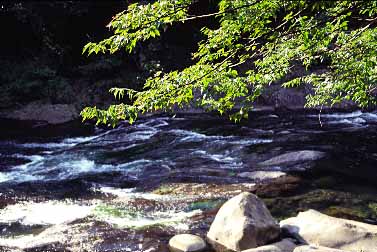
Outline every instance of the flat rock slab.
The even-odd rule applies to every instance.
[[[237,175],[240,177],[247,178],[258,181],[262,182],[263,181],[275,179],[286,175],[286,173],[279,171],[255,171],[251,172],[244,172]]]
[[[273,218],[262,200],[255,195],[247,192],[244,192],[228,200],[219,210],[213,222],[207,235],[208,240],[212,245],[216,251],[226,251],[230,250],[235,251],[240,251],[265,245],[273,240],[277,239],[280,234],[280,229],[276,222]]]
[[[317,160],[322,158],[325,157],[325,153],[320,151],[306,150],[301,150],[303,151],[299,151],[289,152],[272,158],[259,163],[257,164],[260,166],[283,166],[296,165],[296,164],[308,162]]]
[[[281,228],[306,244],[315,244],[320,246],[354,252],[377,252],[377,226],[369,224],[348,220],[328,216],[312,209],[304,212],[300,212],[297,217],[293,217],[282,221],[280,223]]]
[[[291,239],[283,239],[283,240],[272,244],[259,247],[242,251],[243,252],[293,252],[294,250],[297,246]]]
[[[73,120],[79,117],[79,113],[75,107],[71,104],[42,104],[35,102],[36,103],[31,103],[26,106],[21,108],[17,110],[10,111],[1,116],[5,118],[20,120],[27,120],[44,121],[50,124],[56,124],[65,123]]]
[[[176,235],[170,239],[169,244],[169,250],[172,252],[198,252],[203,251],[205,250],[207,246],[205,241],[200,237],[195,235],[187,234],[178,234],[180,235]]]
[[[295,251],[292,252],[350,252],[348,251],[331,248],[318,246],[308,245],[303,245],[305,246],[300,246],[293,250]]]

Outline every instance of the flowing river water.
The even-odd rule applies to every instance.
[[[43,134],[44,128],[39,128],[40,134],[1,134],[0,146],[0,251],[23,251],[27,252],[46,251],[99,251],[103,252],[124,251],[167,251],[167,240],[176,233],[193,233],[204,237],[218,209],[224,201],[243,191],[251,191],[262,197],[275,218],[280,219],[295,215],[300,211],[313,208],[333,216],[348,218],[370,223],[377,223],[377,113],[356,111],[351,113],[322,114],[320,121],[317,113],[253,113],[249,121],[234,124],[223,118],[205,114],[188,114],[174,117],[154,116],[143,118],[133,125],[123,124],[114,129],[95,129],[87,131],[67,131],[63,134]]]

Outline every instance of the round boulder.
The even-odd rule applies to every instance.
[[[272,241],[276,240],[280,234],[280,229],[278,224],[273,218],[268,210],[262,200],[255,195],[247,192],[244,192],[234,197],[228,201],[221,207],[214,220],[207,235],[208,240],[212,244],[216,251],[225,251],[229,250],[236,251],[240,251],[265,245]]]
[[[204,251],[204,250],[207,246],[205,241],[200,237],[195,235],[187,234],[178,234],[180,235],[176,235],[170,239],[169,244],[169,248],[171,252],[199,252]]]
[[[350,251],[377,252],[377,225],[373,225],[350,220],[342,219],[329,216],[321,213],[315,210],[309,210],[299,213],[296,217],[292,217],[281,221],[280,225],[283,230],[303,243],[308,244],[314,244],[325,247],[341,250]],[[303,251],[317,251],[309,247],[305,247],[295,250],[296,252]],[[321,248],[318,251],[325,250]]]

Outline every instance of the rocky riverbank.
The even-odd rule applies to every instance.
[[[246,192],[244,192],[232,198],[223,204],[219,210],[205,238],[204,239],[198,236],[185,234],[177,235],[170,239],[169,245],[171,252],[199,252],[208,251],[225,252],[229,251],[246,252],[361,252],[374,252],[377,247],[377,226],[349,220],[331,217],[314,210],[309,210],[300,213],[295,217],[280,221],[280,225],[271,215],[263,202],[256,195]]]

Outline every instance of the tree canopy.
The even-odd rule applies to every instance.
[[[217,27],[203,27],[201,31],[205,37],[198,45],[198,49],[193,55],[193,64],[183,69],[169,72],[157,72],[147,80],[141,91],[115,87],[110,90],[117,99],[123,99],[126,94],[130,102],[115,104],[104,110],[94,107],[87,107],[81,113],[84,119],[96,118],[97,122],[114,125],[120,120],[127,120],[131,123],[142,113],[157,111],[167,111],[190,104],[227,115],[233,120],[237,121],[247,116],[254,103],[266,87],[274,83],[281,83],[283,87],[294,87],[304,84],[311,85],[314,91],[307,96],[307,107],[326,105],[332,106],[345,100],[351,100],[361,107],[365,107],[376,104],[377,72],[377,1],[351,1],[273,0],[224,0],[216,1],[217,11],[193,16],[191,9],[200,0],[158,0],[150,3],[131,3],[126,10],[116,15],[108,25],[114,35],[97,43],[88,43],[83,50],[84,54],[113,53],[123,49],[132,52],[138,43],[157,37],[167,28],[175,23],[192,22],[197,19],[214,18],[219,22]],[[297,71],[298,67],[304,71]]]

